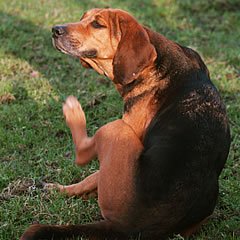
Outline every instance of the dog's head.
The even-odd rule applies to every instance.
[[[127,84],[137,77],[138,73],[156,60],[156,52],[154,47],[150,42],[148,34],[145,30],[134,18],[124,11],[116,9],[92,9],[83,15],[79,22],[55,26],[52,29],[53,35],[53,43],[56,48],[62,52],[79,58],[84,67],[91,67],[101,74],[105,74],[117,84]]]

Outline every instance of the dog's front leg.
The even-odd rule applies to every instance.
[[[76,161],[75,161],[77,165],[85,165],[96,156],[95,137],[89,137],[87,136],[85,115],[82,109],[80,104],[76,98],[72,96],[69,96],[63,106],[63,113],[65,117],[67,125],[68,125],[71,131],[72,137],[74,142],[76,155]],[[66,186],[58,184],[54,184],[50,183],[45,185],[45,189],[58,189],[62,192],[66,192],[70,196],[77,195],[81,195],[88,194],[93,192],[97,189],[98,173],[100,171],[97,171],[80,182],[76,184]]]

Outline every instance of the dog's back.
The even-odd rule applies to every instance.
[[[174,83],[169,95],[160,110],[149,125],[144,141],[144,151],[140,157],[136,184],[137,186],[140,201],[148,208],[153,220],[150,227],[155,232],[176,232],[189,226],[189,223],[199,223],[213,212],[216,202],[218,194],[218,178],[227,158],[230,142],[230,136],[227,118],[225,108],[221,100],[218,92],[210,80],[207,68],[197,53],[190,49],[178,45],[184,53],[183,57],[191,60],[192,64],[192,68],[186,69],[178,69],[178,62],[172,63],[175,68],[168,72],[170,75],[176,72],[181,72],[179,79],[174,76],[174,80],[179,82]],[[163,63],[160,58],[158,64],[159,69]],[[183,58],[179,60],[183,63]]]

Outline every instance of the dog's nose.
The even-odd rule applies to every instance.
[[[54,26],[52,29],[53,36],[57,37],[65,34],[66,32],[66,26]]]

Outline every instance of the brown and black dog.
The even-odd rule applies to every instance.
[[[230,141],[229,126],[224,106],[216,89],[211,82],[207,68],[198,54],[190,48],[184,47],[141,25],[126,12],[115,9],[93,9],[84,14],[79,22],[53,27],[53,42],[55,47],[62,52],[79,58],[85,67],[90,67],[111,79],[125,102],[123,117],[100,128],[93,137],[87,137],[85,115],[77,99],[73,97],[68,97],[63,107],[64,116],[71,131],[76,150],[76,164],[81,165],[87,163],[97,155],[100,162],[100,169],[79,183],[68,186],[49,184],[48,187],[55,187],[71,196],[91,193],[97,189],[99,206],[104,220],[96,223],[81,225],[46,225],[36,224],[28,228],[20,240],[55,239],[67,239],[77,237],[85,237],[89,239],[127,239],[131,236],[138,236],[138,239],[162,239],[174,233],[189,235],[195,231],[204,220],[213,212],[218,194],[218,178],[228,156]]]

